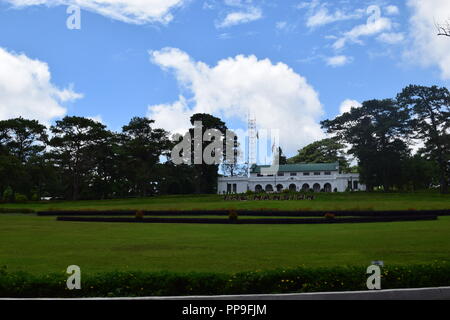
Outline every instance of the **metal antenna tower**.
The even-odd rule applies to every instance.
[[[257,125],[256,118],[249,110],[248,117],[248,124],[249,146],[249,150],[248,157],[249,167],[253,166],[252,165],[257,163]]]

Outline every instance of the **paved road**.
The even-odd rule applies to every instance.
[[[369,291],[347,292],[317,293],[288,294],[276,295],[246,295],[224,296],[200,296],[178,297],[152,297],[130,298],[88,298],[82,300],[450,300],[450,287],[440,287],[438,288],[404,289]],[[64,300],[62,299],[31,299],[34,300]],[[10,299],[0,299],[1,300],[12,300]]]

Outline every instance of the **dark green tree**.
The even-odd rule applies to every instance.
[[[288,162],[293,164],[296,163],[318,163],[339,162],[340,168],[343,171],[347,171],[349,167],[348,161],[345,156],[345,145],[339,142],[338,138],[327,138],[310,144],[299,150],[297,155],[289,159],[288,158]]]
[[[387,192],[399,184],[399,176],[402,171],[403,161],[408,158],[410,152],[405,139],[411,131],[409,124],[409,113],[399,107],[394,100],[386,99],[384,100],[372,100],[364,102],[361,108],[354,108],[333,120],[327,120],[320,122],[329,134],[335,134],[338,140],[351,146],[348,152],[358,158],[361,181],[366,184],[368,191],[380,186]]]
[[[215,141],[215,138],[210,135],[205,134],[210,129],[214,129],[221,133],[221,148],[217,148],[215,151],[222,154],[222,159],[226,156],[225,139],[227,128],[226,124],[220,119],[209,114],[195,114],[190,118],[191,123],[194,127],[189,130],[192,137],[194,137],[196,131],[200,132],[202,139],[192,139],[192,153],[191,158],[194,168],[194,180],[196,189],[196,193],[202,193],[207,194],[212,193],[216,193],[217,189],[217,181],[219,164],[208,164],[204,161],[203,156],[205,149],[209,145]],[[195,128],[195,122],[201,123],[201,128]],[[197,163],[196,158],[202,157],[201,164]],[[200,150],[201,154],[196,153],[196,151]]]
[[[168,156],[169,151],[172,144],[168,136],[168,132],[162,129],[153,128],[154,121],[147,118],[139,117],[134,117],[122,130],[122,159],[124,160],[122,169],[127,179],[134,194],[144,197],[149,195],[153,195],[157,190],[157,185],[162,182],[156,166],[160,161],[161,157]]]
[[[54,137],[50,140],[51,152],[51,158],[58,167],[67,187],[67,196],[74,200],[78,200],[81,194],[87,192],[90,183],[96,167],[96,154],[98,146],[110,135],[103,124],[87,118],[72,116],[67,116],[61,120],[56,121],[56,124],[51,127],[51,131]]]
[[[424,141],[426,151],[431,158],[436,161],[439,169],[440,182],[440,187],[441,193],[449,193],[450,167],[450,93],[447,88],[434,86],[430,87],[413,85],[409,85],[396,97],[400,106],[410,113],[411,118],[410,125],[414,129],[413,138]]]

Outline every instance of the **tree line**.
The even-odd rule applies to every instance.
[[[154,126],[154,121],[143,117],[135,117],[118,132],[112,132],[103,124],[84,117],[68,116],[58,121],[48,129],[37,121],[20,118],[0,121],[0,191],[4,201],[19,199],[37,200],[46,197],[76,200],[83,199],[103,199],[151,196],[157,194],[171,194],[216,193],[219,164],[174,164],[171,160],[171,151],[177,143],[170,139],[170,133]],[[361,108],[354,108],[334,119],[321,121],[322,128],[332,137],[304,147],[294,158],[287,159],[279,148],[280,163],[317,162],[339,162],[343,172],[359,172],[361,181],[366,184],[368,190],[417,190],[438,187],[442,193],[448,193],[450,176],[450,94],[447,88],[416,86],[411,85],[405,88],[395,99],[371,100],[363,102]],[[228,128],[222,120],[209,114],[196,114],[191,117],[191,125],[199,121],[203,122],[202,133],[213,128],[225,134]],[[233,151],[235,155],[221,164],[222,171],[229,175],[244,175],[247,169],[236,162],[239,151],[239,143],[236,138]],[[417,153],[413,154],[411,149],[414,140],[422,144]],[[204,150],[208,146],[208,141],[202,141],[200,146],[194,146]],[[352,167],[348,159],[350,154],[358,164]],[[193,126],[189,132],[195,131]]]
[[[103,124],[87,118],[74,116],[69,116],[57,121],[49,129],[38,121],[21,118],[0,121],[0,191],[4,201],[10,201],[27,199],[36,200],[45,197],[76,200],[83,199],[102,199],[136,197],[144,197],[161,194],[215,193],[217,186],[218,165],[191,165],[187,164],[175,165],[170,161],[170,155],[175,142],[170,139],[170,133],[160,128],[154,128],[154,121],[143,117],[134,117],[127,125],[123,126],[121,132],[111,132]],[[191,117],[192,125],[196,121],[203,121],[203,131],[217,127],[222,133],[228,128],[220,119],[207,114],[197,114]]]
[[[367,185],[367,191],[380,190],[388,191],[395,190],[416,190],[434,188],[439,188],[441,193],[448,193],[450,180],[450,94],[447,88],[434,86],[430,87],[411,85],[402,90],[394,99],[371,100],[363,102],[361,108],[353,108],[349,111],[331,120],[321,121],[322,128],[332,137],[315,143],[301,149],[296,157],[287,160],[293,162],[322,162],[327,159],[340,163],[343,171],[359,172],[361,182]],[[348,164],[347,155],[353,156],[357,161],[357,166],[352,168]],[[418,150],[412,151],[414,144]]]

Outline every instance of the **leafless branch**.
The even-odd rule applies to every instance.
[[[438,30],[438,36],[445,36],[450,37],[450,20],[443,24],[436,24],[436,26]]]

